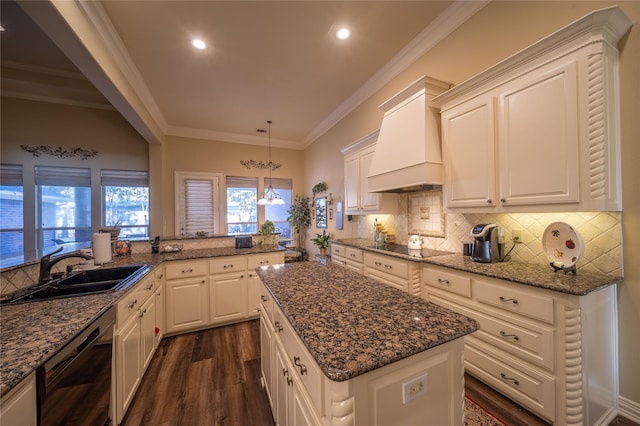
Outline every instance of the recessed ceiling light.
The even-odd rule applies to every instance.
[[[336,37],[341,40],[344,40],[349,38],[351,33],[351,31],[347,28],[340,28],[336,33]]]
[[[192,45],[196,48],[202,50],[206,48],[206,43],[203,41],[199,39],[193,39],[192,41]]]

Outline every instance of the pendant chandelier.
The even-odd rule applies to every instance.
[[[269,146],[268,150],[269,156],[269,185],[265,189],[263,198],[258,200],[258,205],[280,205],[285,204],[285,202],[278,193],[274,190],[272,186],[272,182],[271,173],[273,168],[273,164],[271,160],[271,128],[272,120],[267,121],[268,125],[268,132]]]

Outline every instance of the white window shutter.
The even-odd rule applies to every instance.
[[[176,194],[176,235],[194,235],[200,231],[214,234],[219,232],[219,215],[220,185],[221,175],[217,174],[181,172],[176,172],[175,176]]]

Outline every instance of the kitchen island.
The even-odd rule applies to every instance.
[[[261,323],[263,353],[263,379],[272,403],[277,424],[339,424],[343,425],[418,424],[428,418],[435,424],[463,424],[463,336],[479,329],[475,320],[335,265],[322,265],[313,261],[257,269],[265,287]],[[288,397],[282,388],[293,386],[293,395]],[[265,334],[274,336],[266,340]]]

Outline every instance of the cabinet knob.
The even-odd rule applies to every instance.
[[[501,198],[500,201],[500,202],[505,203],[506,203],[507,200],[505,198]]]
[[[487,199],[486,203],[487,202],[489,204],[491,204],[493,202],[492,199]]]

